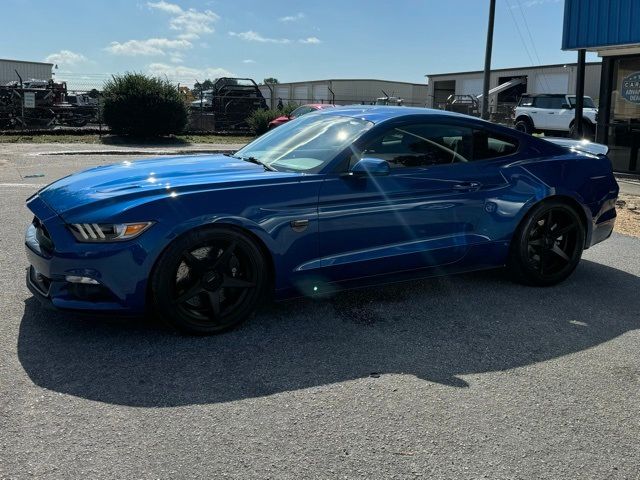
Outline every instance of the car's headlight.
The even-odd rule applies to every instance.
[[[106,224],[88,223],[78,223],[69,225],[69,229],[78,241],[83,242],[105,242],[129,240],[138,236],[148,229],[154,222],[138,222],[136,223]]]

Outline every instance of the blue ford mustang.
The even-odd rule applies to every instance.
[[[229,329],[248,317],[268,295],[280,299],[298,295],[319,295],[341,288],[358,287],[411,278],[507,266],[515,279],[531,285],[548,286],[566,279],[577,266],[583,250],[611,236],[618,190],[608,158],[574,151],[531,136],[469,117],[435,110],[388,107],[348,107],[306,115],[264,135],[232,155],[187,156],[129,162],[90,169],[56,181],[28,199],[28,206],[35,215],[25,237],[29,262],[27,283],[35,296],[60,309],[116,311],[138,314],[150,309],[180,329],[193,333],[214,333]]]

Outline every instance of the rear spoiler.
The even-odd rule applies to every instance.
[[[609,149],[607,145],[592,142],[588,140],[578,140],[566,138],[543,137],[545,140],[555,144],[572,150],[599,156],[607,155]]]

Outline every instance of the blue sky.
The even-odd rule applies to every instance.
[[[489,0],[342,0],[304,1],[282,0],[273,2],[248,0],[223,1],[171,0],[2,0],[5,14],[0,17],[0,58],[49,61],[58,64],[57,76],[78,83],[100,82],[107,74],[129,71],[151,72],[185,83],[223,75],[246,76],[259,80],[272,75],[283,82],[330,78],[377,78],[424,83],[424,74],[483,69]],[[564,2],[560,0],[497,0],[493,64],[494,68],[575,61],[576,53],[560,51]]]

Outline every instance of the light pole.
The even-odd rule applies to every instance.
[[[489,113],[489,91],[491,67],[491,62],[493,38],[494,24],[496,0],[490,0],[490,5],[487,37],[485,58],[484,75],[482,102],[482,118],[488,120],[490,116]]]

